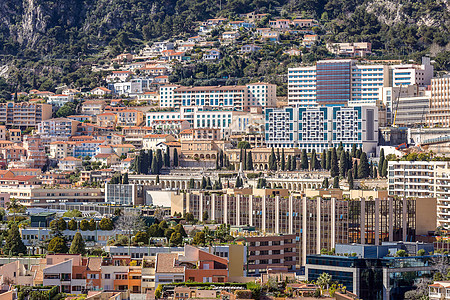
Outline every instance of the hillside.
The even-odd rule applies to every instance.
[[[370,37],[391,44],[390,40],[384,41],[381,37],[382,33],[388,33],[391,28],[395,29],[397,36],[393,40],[403,38],[412,51],[420,51],[435,42],[444,47],[449,41],[450,5],[447,0],[377,0],[373,1],[341,0],[278,0],[228,0],[216,1],[194,0],[145,0],[5,0],[0,2],[0,54],[32,56],[43,54],[66,58],[95,52],[108,45],[120,51],[124,48],[134,48],[146,41],[177,36],[189,35],[195,29],[195,22],[218,16],[235,17],[239,14],[254,10],[272,15],[313,17],[321,20],[327,30],[341,40],[361,40]],[[399,27],[406,31],[398,32]]]
[[[0,2],[0,94],[0,98],[15,90],[35,88],[53,90],[59,85],[64,84],[82,88],[92,87],[100,84],[103,77],[101,73],[92,73],[90,66],[107,64],[111,58],[125,51],[137,52],[150,42],[168,39],[184,39],[197,34],[199,21],[222,16],[232,20],[238,19],[240,14],[249,12],[268,13],[270,18],[313,18],[319,20],[321,27],[316,31],[320,36],[320,43],[304,53],[301,58],[291,59],[283,56],[283,51],[299,44],[297,39],[286,40],[278,45],[265,45],[262,53],[243,59],[235,55],[240,48],[220,48],[228,56],[218,64],[199,64],[186,68],[177,68],[170,79],[188,84],[198,84],[186,79],[195,75],[202,75],[193,78],[204,78],[203,84],[212,84],[224,78],[231,78],[228,83],[236,83],[242,76],[248,80],[266,80],[279,84],[282,80],[279,75],[284,73],[289,65],[304,62],[310,63],[330,56],[325,47],[325,42],[350,42],[365,41],[373,43],[373,51],[379,58],[412,60],[419,61],[423,55],[429,55],[436,61],[435,70],[448,70],[450,61],[450,0],[364,0],[222,0],[216,1],[196,0],[4,0]],[[216,38],[221,32],[213,32]],[[266,26],[264,20],[259,26]]]

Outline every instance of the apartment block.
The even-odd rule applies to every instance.
[[[323,199],[319,197],[311,198],[292,196],[286,197],[274,196],[234,195],[228,194],[220,195],[194,194],[183,194],[183,204],[177,203],[171,204],[179,211],[192,213],[196,219],[202,221],[203,212],[207,212],[211,219],[233,226],[247,225],[256,227],[259,231],[276,234],[297,234],[299,263],[304,265],[307,254],[317,254],[324,248],[330,250],[335,247],[336,243],[364,243],[377,245],[384,241],[414,241],[416,234],[422,234],[434,226],[430,225],[433,214],[427,215],[422,214],[422,210],[436,205],[432,199],[380,199],[371,199],[359,198],[352,200]]]
[[[52,119],[45,120],[39,123],[37,133],[41,135],[44,138],[59,137],[57,136],[68,137],[74,135],[77,130],[77,127],[80,122],[66,118],[56,118]]]
[[[341,142],[346,150],[351,150],[353,144],[362,148],[365,152],[370,153],[374,152],[378,142],[378,111],[376,107],[317,107],[288,107],[281,109],[266,109],[265,118],[265,134],[267,147],[282,148],[297,148],[306,149],[308,153],[314,149],[318,152],[339,146]]]
[[[0,103],[0,122],[3,122],[7,126],[36,126],[44,120],[50,119],[52,116],[52,105],[48,104],[30,103],[24,102],[18,103],[10,102],[5,103]]]
[[[261,274],[266,274],[269,268],[282,269],[289,272],[295,272],[298,261],[297,236],[296,234],[288,234],[284,235],[272,235],[252,237],[246,237],[248,255],[246,267],[245,265],[247,276],[258,276]]]
[[[186,107],[204,107],[235,110],[242,111],[248,110],[248,107],[255,106],[264,107],[276,105],[276,85],[261,82],[240,86],[210,86],[186,87],[170,85],[160,87],[160,107],[171,107],[175,108]]]
[[[430,111],[426,118],[428,126],[437,126],[450,127],[450,76],[439,78],[433,78],[431,81],[431,90],[430,107]]]
[[[411,197],[432,198],[436,199],[437,203],[435,215],[437,216],[437,225],[435,221],[434,226],[441,226],[446,229],[450,228],[450,163],[446,161],[389,161],[388,174],[388,187],[389,195],[403,197]],[[428,214],[433,215],[433,211],[434,207],[430,207],[426,210]]]

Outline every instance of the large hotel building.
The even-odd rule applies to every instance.
[[[325,60],[319,61],[313,66],[289,68],[288,73],[288,101],[290,105],[299,105],[303,106],[318,105],[354,105],[358,106],[367,105],[375,105],[379,102],[385,102],[383,89],[390,87],[406,87],[410,85],[416,85],[420,86],[429,85],[433,74],[433,67],[430,62],[430,58],[422,58],[422,65],[409,64],[391,65],[376,64],[374,63],[358,64],[356,60],[347,59],[339,60]]]

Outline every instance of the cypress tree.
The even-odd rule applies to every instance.
[[[360,149],[357,149],[356,154],[356,158],[360,159],[361,155],[361,153],[362,153]]]
[[[352,164],[352,157],[350,153],[350,152],[347,151],[346,153],[347,155],[347,171],[351,169],[352,169],[353,165]]]
[[[335,177],[334,178],[333,187],[334,189],[338,189],[340,188],[339,183],[339,177],[337,176]]]
[[[252,154],[250,150],[247,154],[246,165],[246,169],[249,170],[253,170],[253,163]]]
[[[283,147],[281,156],[280,169],[283,171],[285,171],[286,167],[285,154],[284,149]]]
[[[386,177],[387,177],[388,164],[388,160],[385,159],[383,162],[383,164],[381,172],[381,176],[385,178]]]
[[[269,157],[269,169],[272,170],[277,170],[277,166],[275,154],[274,149],[273,147],[271,150],[271,153]]]
[[[219,156],[216,157],[215,165],[215,169],[218,170],[220,169],[219,162]]]
[[[336,148],[333,147],[332,149],[331,158],[331,164],[330,175],[333,177],[335,177],[339,175],[339,170],[338,161],[337,157]]]
[[[177,148],[174,148],[173,161],[173,165],[174,167],[178,167],[178,153]]]
[[[327,152],[326,159],[326,168],[327,170],[331,170],[331,160],[332,152],[330,148]]]
[[[316,164],[316,153],[314,148],[311,153],[310,166],[310,170],[315,170]]]
[[[155,155],[152,160],[151,170],[151,174],[155,175],[159,174],[160,170],[158,160],[155,153]]]
[[[159,173],[159,172],[163,166],[163,160],[162,153],[161,149],[157,149],[156,154],[157,163],[158,167],[158,175]]]
[[[148,164],[147,162],[148,167],[146,175],[147,174],[152,174],[152,165],[154,157],[153,152],[152,150],[149,150],[147,154],[147,156]]]
[[[321,160],[321,169],[324,170],[326,169],[326,161],[327,153],[325,149],[324,149],[322,153]]]
[[[84,255],[86,253],[85,244],[85,243],[80,232],[77,232],[75,235],[70,247],[69,252],[69,254],[80,254]]]
[[[372,178],[378,178],[378,170],[374,165],[373,175],[375,176]]]
[[[291,171],[295,171],[297,168],[297,156],[295,155],[292,156],[291,165]]]
[[[369,164],[369,177],[372,178],[373,178],[373,166],[370,162]]]
[[[201,188],[201,189],[205,189],[207,185],[207,181],[205,177],[202,177]]]
[[[384,149],[382,148],[380,151],[380,156],[378,165],[380,169],[382,167],[385,159]]]
[[[125,173],[122,179],[122,184],[129,184],[128,172],[126,173]]]
[[[358,162],[356,159],[354,162],[353,173],[353,177],[354,179],[358,179]]]
[[[280,152],[278,147],[277,149],[277,154],[276,159],[277,163],[280,163],[280,159],[281,161],[280,156]]]
[[[348,180],[349,188],[350,190],[354,189],[354,185],[353,176],[352,172],[348,172]]]
[[[357,152],[356,148],[356,144],[353,144],[352,147],[351,153],[351,157],[354,158],[356,157],[356,150]]]
[[[210,177],[207,177],[207,182],[206,189],[208,190],[212,189],[212,183]]]
[[[345,177],[347,170],[347,165],[346,158],[347,156],[344,151],[341,151],[341,153],[339,163],[339,177],[340,175],[343,179]]]
[[[323,182],[322,187],[322,188],[327,189],[328,189],[329,185],[329,182],[328,177],[326,177]]]
[[[365,152],[362,152],[361,155],[360,162],[358,168],[358,178],[366,178],[369,176],[369,172],[370,173],[368,160]]]
[[[224,155],[223,150],[220,150],[219,155],[219,164],[220,168],[224,167]]]
[[[11,228],[7,231],[7,235],[4,247],[3,248],[3,253],[6,255],[16,256],[20,254],[20,253],[25,254],[27,253],[27,249],[22,240],[20,234],[18,226],[15,222],[11,226]]]
[[[243,158],[242,165],[244,170],[247,170],[247,152],[245,148],[243,154],[242,160]]]
[[[288,172],[289,171],[291,170],[291,163],[292,157],[293,156],[289,155],[288,154],[285,168]]]
[[[192,177],[189,181],[189,189],[194,189],[195,187],[195,182],[193,178]]]
[[[164,165],[166,168],[170,168],[170,158],[169,149],[166,149],[168,150],[164,152]]]
[[[306,152],[305,148],[304,150],[303,148],[301,155],[301,169],[306,170],[308,169],[308,158]]]

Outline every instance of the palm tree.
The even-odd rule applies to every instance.
[[[21,213],[25,212],[26,208],[16,199],[15,198],[11,198],[11,199],[7,206],[7,210],[10,212],[13,212],[14,216],[14,222],[16,222],[16,213]]]

